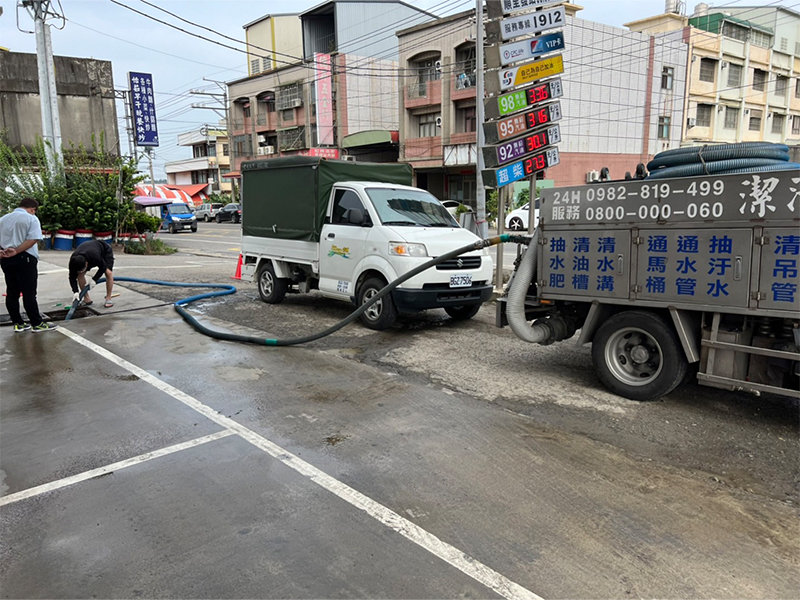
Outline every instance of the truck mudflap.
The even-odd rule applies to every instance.
[[[459,288],[451,288],[447,283],[439,284],[424,284],[423,289],[395,289],[392,293],[392,298],[398,311],[407,313],[434,308],[442,308],[478,304],[488,301],[492,297],[493,287],[484,283],[479,283],[469,287]]]

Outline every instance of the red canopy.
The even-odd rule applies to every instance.
[[[141,184],[136,186],[135,194],[138,196],[145,196],[156,197],[170,200],[173,202],[182,202],[193,206],[195,203],[191,196],[181,189],[171,189],[167,185],[161,184],[156,184],[154,193],[152,188],[153,186]]]

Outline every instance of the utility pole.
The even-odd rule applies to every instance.
[[[235,170],[235,145],[231,135],[233,128],[230,118],[230,113],[227,92],[227,85],[223,82],[206,78],[202,79],[216,84],[220,88],[221,93],[208,92],[201,90],[191,90],[190,94],[209,96],[222,104],[222,108],[199,104],[191,104],[192,108],[211,109],[225,120],[225,129],[228,145],[231,170]],[[218,179],[220,187],[220,192],[222,189],[221,172],[219,168],[219,158],[217,162],[218,168]],[[231,181],[232,192],[235,188],[235,182]]]
[[[40,101],[43,135],[48,170],[54,178],[58,172],[58,168],[62,160],[62,146],[60,120],[58,106],[54,64],[52,46],[50,35],[50,29],[46,22],[47,17],[61,17],[50,11],[50,0],[24,0],[22,4],[29,12],[34,20],[36,41]]]
[[[488,228],[486,208],[486,191],[482,177],[482,172],[485,168],[482,150],[485,144],[484,132],[482,125],[485,119],[484,108],[484,34],[483,11],[483,0],[476,0],[476,114],[477,130],[476,145],[477,149],[476,170],[477,234],[484,239],[488,237]]]

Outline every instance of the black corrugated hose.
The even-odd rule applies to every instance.
[[[648,179],[710,175],[719,175],[790,170],[800,170],[800,164],[789,162],[788,146],[769,142],[744,142],[732,144],[714,144],[680,148],[659,153],[647,166],[649,173]]]

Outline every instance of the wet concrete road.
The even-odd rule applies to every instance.
[[[799,586],[797,510],[768,482],[764,493],[713,481],[707,476],[624,441],[610,443],[599,424],[595,436],[575,431],[575,411],[625,423],[632,418],[620,403],[618,412],[540,401],[530,415],[513,403],[492,402],[444,383],[458,377],[465,387],[476,384],[444,360],[454,344],[487,342],[484,318],[454,330],[432,316],[380,335],[353,326],[327,346],[277,349],[218,342],[194,333],[169,307],[77,320],[52,333],[16,335],[1,327],[0,467],[4,476],[0,512],[0,593],[4,597],[381,597],[398,598],[523,596],[530,593],[549,598],[671,597],[792,598]],[[270,313],[262,333],[276,336],[283,329],[323,326],[344,307],[329,309],[310,296],[306,308],[288,302]],[[558,369],[540,373],[554,397],[584,396],[583,403],[618,406],[595,388],[566,381],[558,394]],[[238,321],[252,322],[251,303],[222,301],[201,306],[202,313],[225,313],[225,322],[203,317],[216,326],[244,332]],[[736,414],[736,426],[766,436],[785,434],[796,450],[796,424],[757,422],[746,428]],[[427,357],[427,368],[443,372],[431,378],[413,364]],[[202,277],[202,266],[168,278]],[[119,310],[136,294],[123,287]],[[439,363],[424,344],[437,339]],[[762,439],[747,442],[753,448],[768,447]],[[519,351],[507,345],[506,363]],[[653,419],[654,413],[638,411],[636,418]],[[669,415],[687,411],[679,404]],[[708,421],[690,414],[704,428]]]

